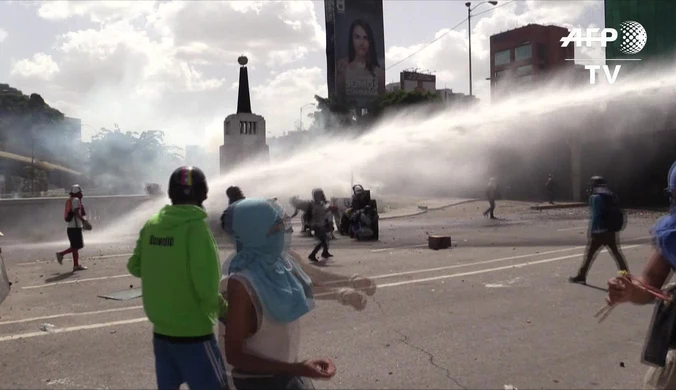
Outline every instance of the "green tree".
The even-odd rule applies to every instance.
[[[397,91],[388,92],[384,94],[377,99],[369,110],[369,117],[373,118],[377,118],[386,113],[402,109],[425,105],[435,108],[441,107],[442,100],[438,93],[433,93],[428,91],[423,93],[416,91],[411,91],[395,90]]]
[[[164,132],[156,130],[152,130],[141,132],[124,132],[115,124],[115,131],[103,128],[94,136],[89,144],[89,154],[88,173],[97,188],[105,189],[109,192],[116,193],[138,193],[142,190],[145,183],[156,182],[164,183],[174,169],[181,164],[182,157],[178,154],[179,148],[166,144],[164,140]]]

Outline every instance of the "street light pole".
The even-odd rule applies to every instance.
[[[471,2],[466,2],[465,4],[468,10],[468,27],[469,59],[469,97],[473,96],[473,92],[472,85],[473,84],[472,77],[472,62],[471,39],[471,12],[484,3],[488,3],[494,6],[497,5],[498,1],[483,1],[475,6],[474,8],[471,8]]]
[[[473,93],[472,88],[472,63],[471,40],[471,2],[467,2],[466,4],[468,13],[468,27],[469,49],[469,96],[471,97]]]

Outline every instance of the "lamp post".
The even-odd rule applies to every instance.
[[[473,93],[472,90],[472,65],[471,42],[471,12],[475,10],[478,7],[485,3],[488,3],[494,6],[497,5],[498,1],[484,1],[471,8],[471,2],[466,2],[465,4],[468,10],[468,26],[469,48],[469,96],[471,97]]]
[[[302,114],[303,108],[310,106],[315,106],[315,104],[313,103],[309,103],[304,105],[300,107],[300,123],[299,125],[301,133],[303,130],[302,118]]]

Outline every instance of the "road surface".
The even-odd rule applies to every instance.
[[[578,269],[586,240],[586,209],[531,211],[525,203],[499,202],[496,215],[503,219],[492,222],[480,216],[486,205],[480,201],[408,218],[381,221],[381,242],[357,243],[343,237],[331,242],[334,259],[324,269],[347,276],[358,273],[374,278],[379,289],[360,313],[333,301],[319,300],[316,308],[303,322],[301,357],[328,356],[334,360],[339,371],[332,381],[315,381],[316,388],[336,389],[355,388],[503,388],[504,384],[522,388],[640,388],[646,367],[640,363],[641,350],[653,307],[624,306],[616,309],[605,323],[598,324],[592,315],[603,305],[605,281],[616,273],[616,266],[607,253],[600,254],[588,278],[589,287],[568,284],[567,277]],[[155,388],[150,324],[145,320],[141,299],[114,301],[97,296],[141,287],[139,280],[127,274],[125,265],[134,242],[128,239],[85,247],[82,257],[89,270],[72,275],[69,255],[60,267],[53,254],[67,243],[42,243],[28,246],[4,244],[3,252],[13,286],[11,294],[0,307],[0,368],[3,388],[59,389],[64,388]],[[659,214],[643,212],[630,214],[628,227],[622,234],[623,251],[633,272],[639,274],[650,251],[648,229]],[[426,235],[435,233],[452,235],[453,249],[434,251],[426,248]],[[307,255],[312,240],[295,236],[293,248]],[[224,245],[220,253],[223,260],[232,250]]]

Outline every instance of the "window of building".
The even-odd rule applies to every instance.
[[[498,52],[497,51],[494,55],[494,65],[498,66],[508,64],[511,62],[511,54],[509,49],[505,50]]]
[[[244,121],[240,121],[240,134],[245,134],[245,123]]]
[[[523,45],[515,48],[515,61],[521,61],[528,60],[532,58],[532,47],[530,43],[529,44]]]
[[[254,134],[254,136],[257,132],[257,122],[252,122],[252,134]]]
[[[527,65],[516,68],[515,72],[515,76],[517,77],[521,77],[529,75],[532,75],[533,68],[532,65]]]
[[[230,122],[226,122],[225,125],[225,135],[230,135]]]

